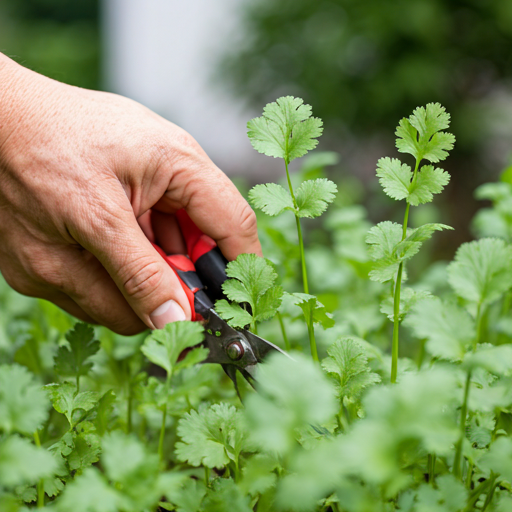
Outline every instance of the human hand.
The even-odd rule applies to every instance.
[[[0,54],[0,270],[9,285],[22,294],[47,299],[82,320],[102,324],[119,333],[133,334],[147,328],[161,328],[170,321],[191,318],[190,306],[174,272],[158,254],[145,234],[155,237],[166,252],[183,252],[184,244],[173,213],[183,207],[202,231],[214,239],[228,260],[243,252],[261,253],[254,213],[225,174],[215,166],[198,144],[188,133],[132,100],[112,94],[81,89],[54,81],[26,69]],[[150,209],[152,218],[150,227],[148,216]]]

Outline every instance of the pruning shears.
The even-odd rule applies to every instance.
[[[158,245],[152,244],[175,273],[188,298],[192,314],[192,320],[203,322],[205,331],[205,345],[209,350],[209,354],[204,363],[219,363],[233,382],[238,393],[236,374],[238,370],[251,386],[254,386],[256,367],[268,354],[275,351],[288,355],[275,345],[245,329],[234,329],[214,311],[215,300],[226,298],[222,289],[223,282],[227,279],[226,272],[227,261],[221,253],[215,241],[200,230],[189,217],[185,210],[181,209],[175,213],[187,247],[187,255],[177,254],[167,255]]]

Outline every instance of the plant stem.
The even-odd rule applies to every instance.
[[[78,394],[80,390],[80,377],[78,374],[76,377],[76,387],[77,389],[76,394]]]
[[[427,466],[428,464],[429,483],[431,486],[435,486],[435,473],[436,455],[434,454],[428,454],[428,461]]]
[[[37,484],[37,508],[43,508],[45,503],[45,501],[44,494],[45,496],[44,487],[44,480],[42,479],[41,478]],[[34,433],[34,439],[35,443],[38,448],[41,448],[41,444],[39,434],[37,430]]]
[[[159,438],[158,452],[159,458],[162,463],[163,460],[163,448],[165,433],[166,420],[167,412],[167,403],[165,403],[162,415],[162,420]]]
[[[304,293],[309,295],[309,289],[307,273],[307,268],[305,258],[304,245],[301,225],[299,216],[295,215],[300,252]],[[312,357],[314,361],[319,362],[318,354],[314,332],[313,319],[308,319],[307,315],[305,315],[307,326]],[[290,193],[295,209],[297,208],[297,204],[292,185],[289,172],[287,159],[285,159],[285,166],[287,179]]]
[[[468,399],[471,381],[471,370],[468,370],[465,384],[463,401],[461,409],[460,420],[460,437],[457,443],[455,456],[454,460],[453,471],[454,476],[458,478],[462,478],[462,454],[463,442],[465,437],[465,433]],[[482,314],[483,314],[481,301],[477,306],[476,321],[476,334],[473,343],[472,351],[475,352],[481,335]]]
[[[486,497],[486,499],[483,506],[481,510],[481,512],[485,512],[488,506],[491,502],[493,498],[495,490],[497,485],[496,481],[497,477],[493,472],[491,472],[490,479],[491,481],[490,488]]]
[[[468,468],[466,476],[466,487],[469,491],[471,488],[473,471],[473,463],[472,461],[468,461]]]
[[[287,336],[285,327],[281,313],[278,310],[277,315],[277,317],[279,321],[282,334],[286,350],[288,351],[292,350]]]
[[[130,368],[129,361],[126,362],[127,372],[127,428],[126,428],[128,435],[132,430],[132,412],[133,406],[132,402],[133,402],[132,384]]]

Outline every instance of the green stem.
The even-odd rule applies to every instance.
[[[434,454],[428,454],[428,465],[429,483],[431,486],[435,486],[435,475],[436,455]]]
[[[76,387],[77,389],[76,394],[78,394],[80,390],[80,377],[78,374],[76,377]]]
[[[492,471],[490,477],[491,482],[490,487],[490,488],[486,497],[486,499],[481,510],[481,512],[485,512],[488,506],[491,502],[493,498],[495,490],[497,485],[496,481],[497,477]]]
[[[479,484],[472,492],[469,496],[466,507],[463,512],[469,512],[473,510],[475,504],[478,500],[479,496],[483,493],[490,484],[490,480],[486,480]]]
[[[167,412],[167,404],[165,404],[164,407],[162,415],[162,420],[159,438],[159,441],[158,450],[159,459],[162,463],[163,459],[163,447],[164,443],[165,431]]]
[[[210,468],[206,466],[204,466],[205,474],[205,485],[208,489],[209,486],[210,476]]]
[[[44,482],[42,478],[37,484],[37,508],[43,508],[45,503],[45,501],[44,494],[45,496],[44,487]],[[41,444],[39,434],[37,430],[34,433],[34,439],[35,443],[38,448],[41,448]]]
[[[398,362],[399,346],[399,311],[400,301],[401,283],[403,267],[403,263],[401,262],[398,269],[396,285],[395,284],[394,303],[394,322],[393,326],[392,349],[391,383],[396,383]]]
[[[133,398],[131,374],[129,370],[129,365],[128,363],[127,394],[127,434],[131,433],[132,429],[132,416],[133,402]]]
[[[466,476],[466,487],[469,491],[471,488],[473,471],[473,468],[474,466],[472,461],[468,461],[468,468]]]
[[[301,262],[304,294],[309,294],[309,289],[307,273],[307,268],[305,258],[304,244],[302,230],[299,217],[295,214],[299,245]],[[319,362],[318,353],[314,333],[313,318],[310,319],[305,315],[312,357],[314,361]],[[287,179],[290,192],[295,209],[297,208],[296,198],[294,194],[289,172],[287,159],[285,159],[285,166]]]
[[[455,477],[460,479],[462,475],[462,454],[463,442],[465,437],[465,433],[467,410],[467,406],[470,386],[471,378],[471,371],[468,371],[465,384],[464,393],[464,397],[463,402],[461,407],[460,418],[459,423],[460,421],[459,429],[460,427],[459,440],[457,441],[453,469],[453,473]]]
[[[288,351],[292,350],[287,336],[285,327],[283,319],[281,314],[278,310],[277,315],[278,321],[279,321],[282,334],[286,350]]]

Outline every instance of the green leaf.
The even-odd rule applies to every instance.
[[[44,449],[35,446],[27,440],[14,435],[0,440],[0,481],[2,487],[13,487],[26,484],[31,485],[37,483],[40,479],[51,477],[57,468],[57,464],[51,453]]]
[[[26,434],[31,434],[41,426],[48,414],[49,403],[40,385],[36,383],[33,377],[26,368],[15,364],[10,365],[0,365],[0,430],[8,434],[12,432],[18,432]]]
[[[311,107],[303,103],[303,99],[286,96],[266,105],[263,111],[263,115],[248,122],[248,135],[254,148],[259,152],[274,157],[283,158],[288,163],[297,158],[303,156],[309,151],[315,148],[318,143],[317,139],[322,133],[322,121],[317,118],[311,117]]]
[[[208,408],[203,408],[186,414],[178,423],[178,434],[183,442],[176,443],[176,454],[179,460],[185,461],[194,466],[203,465],[212,468],[221,468],[233,460],[238,466],[238,459],[242,450],[253,451],[247,440],[248,434],[242,422],[241,414],[236,408],[225,403],[215,404]]]
[[[427,484],[422,484],[419,488],[416,494],[416,505],[414,510],[418,512],[458,512],[465,507],[468,493],[464,485],[460,482],[451,474],[444,474],[436,478],[436,488]]]
[[[416,337],[420,339],[427,339],[426,349],[432,356],[451,361],[462,361],[467,348],[471,344],[475,336],[475,330],[474,321],[465,310],[453,303],[444,302],[434,296],[418,301],[403,324],[410,327]]]
[[[369,274],[370,279],[376,281],[384,283],[393,279],[398,271],[399,264],[413,257],[420,249],[424,241],[430,238],[434,232],[446,229],[452,229],[451,227],[441,224],[426,224],[416,229],[408,230],[408,234],[404,240],[402,240],[403,232],[401,225],[388,221],[384,221],[371,228],[367,235],[366,240],[370,257],[375,261],[373,268]]]
[[[332,181],[325,179],[305,180],[296,191],[297,213],[298,217],[303,217],[312,218],[320,216],[326,210],[328,206],[335,198],[337,191],[337,187]]]
[[[55,509],[59,512],[68,512],[72,510],[74,512],[118,512],[122,503],[120,494],[113,488],[110,487],[96,467],[85,468],[85,470],[82,475],[76,477],[74,480],[67,484],[62,496],[57,500]]]
[[[289,192],[279,185],[274,183],[268,183],[254,186],[249,193],[249,199],[254,207],[260,209],[269,216],[277,216],[285,210],[295,210],[292,198]]]
[[[455,141],[455,137],[449,133],[441,131],[449,127],[450,123],[450,116],[439,103],[430,103],[425,107],[420,107],[416,108],[411,116],[401,120],[396,130],[396,146],[400,152],[412,154],[418,161],[425,159],[435,163],[445,159],[448,155],[448,151],[452,149]]]
[[[252,439],[264,452],[282,454],[288,453],[295,445],[296,429],[312,424],[321,424],[330,419],[337,409],[334,388],[317,364],[303,355],[294,353],[293,360],[282,354],[272,354],[264,363],[259,365],[257,388],[259,392],[248,396],[246,403],[246,414]]]
[[[280,305],[283,292],[281,287],[274,284],[278,277],[271,264],[264,259],[253,254],[240,254],[235,261],[229,262],[226,268],[226,275],[231,278],[222,283],[223,290],[229,300],[239,303],[247,303],[250,307],[250,312],[235,304],[229,304],[226,300],[217,301],[216,309],[220,316],[234,327],[243,327],[248,324],[273,317]]]
[[[73,376],[83,376],[88,374],[93,365],[88,359],[96,353],[100,347],[99,341],[94,339],[94,331],[91,325],[83,323],[78,323],[65,335],[70,347],[61,345],[55,358],[55,370],[57,374],[64,376],[72,375]]]
[[[380,376],[370,370],[366,353],[363,347],[353,338],[347,336],[339,339],[332,344],[328,349],[328,357],[322,361],[322,368],[334,379],[339,399],[346,398],[350,400],[358,399],[364,389],[381,381]]]
[[[78,425],[73,433],[73,449],[67,458],[71,471],[78,470],[82,471],[87,467],[98,461],[101,450],[100,439],[93,424],[89,422],[85,421]]]
[[[510,485],[512,482],[512,465],[510,462],[512,459],[512,440],[507,437],[499,437],[491,446],[489,451],[485,453],[478,463],[478,466],[499,475],[506,480]]]
[[[182,486],[174,491],[169,497],[169,499],[173,504],[177,506],[176,512],[197,512],[201,511],[201,504],[206,493],[206,487],[201,481],[191,478],[186,480]]]
[[[98,435],[102,436],[109,430],[108,428],[114,403],[116,400],[116,396],[112,390],[107,390],[109,391],[105,392],[98,402],[97,407],[96,413],[96,417],[94,421],[98,434]]]
[[[512,285],[512,248],[500,239],[489,238],[462,244],[458,249],[454,260],[448,267],[448,280],[456,294],[470,303],[488,305],[500,298]]]
[[[463,363],[463,367],[468,370],[473,370],[476,368],[481,368],[496,375],[510,375],[512,372],[512,345],[507,345],[495,346],[488,344],[484,345],[479,345],[477,350],[478,351],[466,354]]]
[[[253,509],[250,505],[250,499],[242,494],[241,490],[232,479],[227,479],[219,478],[214,481],[211,489],[209,489],[202,509],[209,512],[252,512]]]
[[[402,287],[401,291],[399,309],[399,321],[402,322],[405,317],[414,306],[420,301],[431,296],[430,292],[415,289],[408,287]],[[385,314],[386,314],[390,321],[394,321],[394,296],[388,296],[381,302],[380,311]]]
[[[467,427],[468,438],[473,445],[480,449],[488,447],[492,441],[492,436],[496,423],[494,419],[494,413],[483,413],[477,412],[471,416],[470,423]]]
[[[77,394],[77,390],[76,385],[69,382],[59,383],[55,383],[49,384],[45,387],[56,411],[65,415],[69,423],[72,427],[79,423],[83,417],[83,412],[87,412],[94,408],[98,401],[98,393],[90,391],[81,392]],[[74,414],[76,411],[84,411],[79,414]]]
[[[298,306],[302,310],[308,324],[309,323],[320,323],[325,330],[335,325],[331,314],[327,313],[325,306],[315,296],[303,293],[297,292],[298,293],[286,294],[291,297],[294,304]]]
[[[252,316],[249,312],[244,309],[239,305],[235,303],[230,303],[223,299],[216,302],[215,308],[220,317],[227,321],[230,326],[237,328],[243,328],[248,325],[252,322]]]
[[[385,192],[388,196],[396,200],[408,199],[410,194],[409,188],[410,189],[413,173],[410,167],[399,160],[395,158],[384,157],[379,159],[377,165],[377,176],[379,177],[379,181]]]
[[[430,165],[424,165],[419,171],[415,183],[411,184],[408,202],[413,206],[430,202],[433,200],[433,195],[440,193],[449,182],[450,180],[450,176],[447,172],[440,168],[435,168]]]
[[[197,345],[202,342],[204,337],[203,328],[199,323],[188,321],[178,321],[167,324],[163,329],[155,330],[147,337],[142,346],[141,350],[146,357],[153,363],[166,370],[169,377],[173,372],[177,367],[177,362],[179,357],[183,350]],[[200,354],[204,355],[203,350]]]

